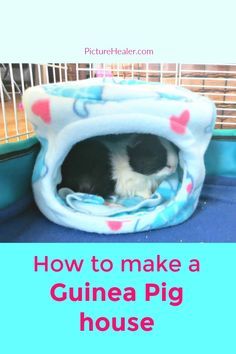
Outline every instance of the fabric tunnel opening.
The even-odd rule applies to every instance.
[[[91,137],[73,144],[59,168],[60,174],[59,181],[56,186],[58,195],[66,207],[73,209],[74,211],[90,215],[115,217],[119,215],[147,213],[157,207],[163,205],[173,198],[179,189],[183,175],[183,171],[179,164],[179,149],[170,141],[155,134],[135,133],[110,134]]]

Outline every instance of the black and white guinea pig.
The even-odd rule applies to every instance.
[[[175,172],[177,167],[178,159],[176,150],[171,143],[165,139],[149,134],[125,134],[116,136],[109,135],[105,137],[88,139],[78,143],[73,147],[64,161],[61,169],[62,177],[62,181],[59,187],[67,187],[77,192],[99,195],[105,198],[109,197],[114,193],[121,197],[126,197],[139,196],[145,198],[149,198],[164,178]]]
[[[111,155],[112,177],[115,181],[115,193],[122,197],[126,197],[139,196],[145,198],[150,198],[162,181],[167,177],[175,172],[178,164],[178,156],[175,147],[167,140],[151,134],[134,134],[127,137],[127,140],[111,147]]]

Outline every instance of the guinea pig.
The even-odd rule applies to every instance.
[[[139,134],[135,135],[131,135],[124,141],[111,147],[111,155],[112,177],[115,181],[115,193],[122,197],[126,197],[139,196],[145,198],[150,198],[162,181],[168,176],[174,173],[177,167],[178,159],[176,150],[172,144],[165,139],[149,134]]]
[[[114,193],[114,182],[111,177],[112,173],[111,164],[109,156],[109,151],[105,145],[94,139],[88,139],[74,145],[64,161],[61,168],[62,181],[59,187],[67,187],[76,192],[98,195],[106,198]]]
[[[162,169],[167,165],[167,151],[157,136],[149,134],[139,134],[133,142],[133,143],[130,147],[128,144],[127,149],[128,155],[131,168],[136,172],[146,175],[150,175],[156,173]]]

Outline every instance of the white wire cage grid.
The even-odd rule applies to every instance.
[[[34,132],[31,125],[28,121],[21,102],[21,97],[26,88],[37,85],[86,79],[87,78],[113,76],[128,79],[136,79],[143,80],[147,82],[157,82],[171,84],[184,87],[200,94],[208,97],[215,102],[217,109],[216,129],[236,129],[236,64],[196,64],[166,63],[111,64],[73,63],[24,64],[0,63],[0,97],[1,101],[0,118],[0,143],[2,144],[26,139],[33,136]]]

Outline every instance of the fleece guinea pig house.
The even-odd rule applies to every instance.
[[[214,104],[207,98],[200,96],[180,87],[160,84],[151,84],[143,81],[106,78],[104,79],[93,79],[37,86],[27,89],[23,97],[23,103],[28,118],[34,126],[35,132],[41,144],[41,149],[36,162],[33,174],[33,189],[36,202],[39,208],[47,218],[61,225],[90,232],[105,233],[125,233],[148,230],[179,224],[189,218],[196,208],[205,176],[204,155],[212,135],[215,122],[216,112]],[[168,140],[178,149],[178,167],[176,171],[165,179],[159,186],[155,193],[149,199],[131,198],[120,200],[115,198],[106,201],[99,196],[83,194],[64,189],[58,191],[58,186],[61,181],[61,167],[66,157],[74,145],[79,142],[92,137],[121,134],[133,133],[152,134]]]

